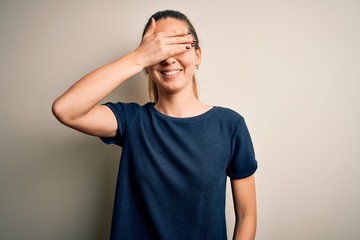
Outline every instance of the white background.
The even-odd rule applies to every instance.
[[[81,239],[108,239],[120,149],[102,144],[99,139],[87,136],[62,126],[51,114],[52,101],[86,73],[117,58],[138,46],[145,21],[157,10],[172,9],[183,11],[189,17],[197,30],[203,50],[203,62],[198,72],[201,99],[210,104],[232,108],[244,116],[252,136],[259,165],[256,175],[258,204],[258,225],[257,240],[359,239],[360,165],[360,106],[360,2],[347,0],[259,1],[207,1],[131,1],[113,0],[41,1],[0,0],[0,214],[0,239]],[[107,100],[147,102],[145,75],[139,73],[113,93]],[[230,238],[234,220],[231,195],[228,190],[227,218]]]

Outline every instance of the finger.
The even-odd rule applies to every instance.
[[[191,35],[191,31],[187,30],[173,30],[171,31],[166,31],[162,32],[162,33],[164,37],[170,37],[183,36],[187,36]]]
[[[190,44],[198,42],[192,37],[187,36],[185,37],[170,37],[166,39],[166,44],[170,45],[173,44]]]
[[[154,34],[156,27],[156,22],[154,18],[151,18],[151,23],[148,29],[144,35],[144,38],[150,36]]]
[[[192,45],[188,44],[181,44],[176,47],[175,47],[170,50],[169,51],[169,56],[175,56],[185,52],[188,51],[193,48]]]

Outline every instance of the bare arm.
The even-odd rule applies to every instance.
[[[255,179],[254,175],[243,179],[239,179],[231,180],[232,191],[233,195],[234,204],[236,219],[233,240],[251,240],[255,239],[256,227],[257,216],[256,207]]]
[[[92,72],[85,76],[68,89],[65,93],[56,99],[53,104],[53,112],[60,122],[75,129],[91,135],[100,136],[114,136],[116,133],[117,125],[116,120],[111,111],[108,107],[97,104],[113,91],[117,87],[133,75],[141,71],[142,67],[136,64],[134,58],[134,54],[131,53]]]
[[[152,23],[138,48],[122,57],[86,75],[72,86],[63,94],[53,102],[52,110],[57,119],[64,124],[79,131],[92,135],[106,137],[115,136],[117,127],[116,119],[109,108],[98,103],[107,96],[120,85],[132,76],[141,71],[146,67],[157,63],[171,56],[190,50],[185,47],[191,45],[193,38],[186,32],[181,31],[161,32],[154,34],[156,23],[152,19]]]

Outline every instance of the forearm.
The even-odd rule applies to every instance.
[[[85,76],[68,89],[66,92],[54,101],[53,108],[54,114],[59,118],[66,118],[71,119],[85,114],[88,112],[103,99],[129,78],[142,70],[142,66],[136,63],[134,57],[134,53],[130,53],[115,61],[104,66],[92,72]]]
[[[241,218],[236,220],[235,225],[233,240],[253,240],[255,239],[256,229],[256,216],[245,216]]]

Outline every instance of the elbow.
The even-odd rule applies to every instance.
[[[65,125],[69,125],[70,120],[69,115],[68,113],[67,115],[66,107],[61,102],[58,98],[53,102],[52,107],[52,112],[56,119]]]

